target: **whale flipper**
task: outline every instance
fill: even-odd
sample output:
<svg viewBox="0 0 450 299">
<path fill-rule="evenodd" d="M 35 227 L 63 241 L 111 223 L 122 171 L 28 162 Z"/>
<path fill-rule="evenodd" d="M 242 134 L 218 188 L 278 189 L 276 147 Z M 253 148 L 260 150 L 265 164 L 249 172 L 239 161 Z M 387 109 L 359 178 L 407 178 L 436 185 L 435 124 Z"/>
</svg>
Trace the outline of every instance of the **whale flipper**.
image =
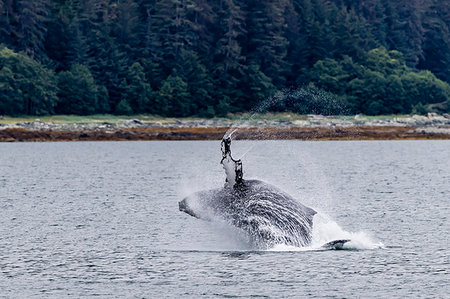
<svg viewBox="0 0 450 299">
<path fill-rule="evenodd" d="M 334 240 L 327 243 L 321 246 L 324 249 L 338 250 L 342 250 L 345 243 L 349 242 L 351 240 L 345 239 L 341 239 L 343 240 Z"/>
</svg>

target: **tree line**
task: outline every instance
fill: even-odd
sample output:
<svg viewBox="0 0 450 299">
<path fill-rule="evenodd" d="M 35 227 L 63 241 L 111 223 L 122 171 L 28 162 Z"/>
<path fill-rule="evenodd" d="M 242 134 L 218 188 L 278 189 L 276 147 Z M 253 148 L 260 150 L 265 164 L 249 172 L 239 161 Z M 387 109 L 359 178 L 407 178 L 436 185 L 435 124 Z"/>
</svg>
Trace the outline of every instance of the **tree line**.
<svg viewBox="0 0 450 299">
<path fill-rule="evenodd" d="M 380 114 L 422 112 L 431 107 L 444 111 L 450 111 L 450 40 L 449 36 L 450 7 L 444 0 L 404 0 L 394 1 L 370 0 L 118 0 L 0 0 L 0 114 L 17 115 L 114 113 L 119 114 L 148 113 L 166 116 L 222 116 L 230 112 L 247 111 L 283 90 L 293 90 L 297 92 L 285 92 L 284 99 L 270 109 L 303 113 L 351 113 Z"/>
</svg>

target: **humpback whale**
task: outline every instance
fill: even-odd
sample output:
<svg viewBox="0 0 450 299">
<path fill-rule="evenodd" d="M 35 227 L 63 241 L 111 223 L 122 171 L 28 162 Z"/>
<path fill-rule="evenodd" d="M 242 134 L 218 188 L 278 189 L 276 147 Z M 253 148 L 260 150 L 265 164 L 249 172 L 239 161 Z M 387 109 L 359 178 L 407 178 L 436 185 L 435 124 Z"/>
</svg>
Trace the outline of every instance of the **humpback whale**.
<svg viewBox="0 0 450 299">
<path fill-rule="evenodd" d="M 313 217 L 317 211 L 303 205 L 291 196 L 276 187 L 259 180 L 243 180 L 242 161 L 234 159 L 231 154 L 231 137 L 224 137 L 221 144 L 222 148 L 222 158 L 221 162 L 227 175 L 224 187 L 216 189 L 197 192 L 185 198 L 179 202 L 179 210 L 197 218 L 205 220 L 221 219 L 247 233 L 253 246 L 259 249 L 267 249 L 279 244 L 284 244 L 299 247 L 310 246 L 312 239 L 312 231 Z M 341 245 L 348 240 L 337 241 Z"/>
</svg>

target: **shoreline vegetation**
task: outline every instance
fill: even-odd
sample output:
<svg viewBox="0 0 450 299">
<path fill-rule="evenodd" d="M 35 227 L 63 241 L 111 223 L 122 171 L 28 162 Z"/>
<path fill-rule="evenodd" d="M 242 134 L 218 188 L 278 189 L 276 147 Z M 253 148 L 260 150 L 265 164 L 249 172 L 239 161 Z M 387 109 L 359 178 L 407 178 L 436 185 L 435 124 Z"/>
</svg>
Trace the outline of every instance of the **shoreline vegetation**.
<svg viewBox="0 0 450 299">
<path fill-rule="evenodd" d="M 164 118 L 147 115 L 124 116 L 104 115 L 81 116 L 65 115 L 48 116 L 37 119 L 30 117 L 16 118 L 6 117 L 0 118 L 0 142 L 33 141 L 111 141 L 134 140 L 220 140 L 230 128 L 238 129 L 235 134 L 235 139 L 259 140 L 278 139 L 317 140 L 393 140 L 430 139 L 450 139 L 450 115 L 430 113 L 426 116 L 417 115 L 366 116 L 362 115 L 344 116 L 302 115 L 288 113 L 277 113 L 255 114 L 242 113 L 230 115 L 226 118 L 203 119 L 199 118 Z"/>
<path fill-rule="evenodd" d="M 419 1 L 347 0 L 296 0 L 274 1 L 212 0 L 208 1 L 190 0 L 86 0 L 80 1 L 22 0 L 18 1 L 0 1 L 0 115 L 32 115 L 36 116 L 70 114 L 80 115 L 103 114 L 127 115 L 150 114 L 181 118 L 195 116 L 206 118 L 224 117 L 229 113 L 254 111 L 289 112 L 301 114 L 345 115 L 370 115 L 450 113 L 450 13 L 448 1 L 428 0 Z"/>
</svg>

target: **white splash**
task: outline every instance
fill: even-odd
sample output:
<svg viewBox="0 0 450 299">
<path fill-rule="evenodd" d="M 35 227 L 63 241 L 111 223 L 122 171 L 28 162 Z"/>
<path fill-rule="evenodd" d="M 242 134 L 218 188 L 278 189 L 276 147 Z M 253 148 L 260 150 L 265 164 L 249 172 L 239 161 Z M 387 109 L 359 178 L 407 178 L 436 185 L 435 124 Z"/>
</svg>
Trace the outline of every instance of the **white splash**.
<svg viewBox="0 0 450 299">
<path fill-rule="evenodd" d="M 384 243 L 373 240 L 366 232 L 348 232 L 341 228 L 338 224 L 323 213 L 319 213 L 314 216 L 313 222 L 312 241 L 311 246 L 302 248 L 279 243 L 268 251 L 299 251 L 320 250 L 324 249 L 323 246 L 327 243 L 336 240 L 351 240 L 344 244 L 342 249 L 347 250 L 367 250 L 380 248 L 384 248 Z"/>
</svg>

